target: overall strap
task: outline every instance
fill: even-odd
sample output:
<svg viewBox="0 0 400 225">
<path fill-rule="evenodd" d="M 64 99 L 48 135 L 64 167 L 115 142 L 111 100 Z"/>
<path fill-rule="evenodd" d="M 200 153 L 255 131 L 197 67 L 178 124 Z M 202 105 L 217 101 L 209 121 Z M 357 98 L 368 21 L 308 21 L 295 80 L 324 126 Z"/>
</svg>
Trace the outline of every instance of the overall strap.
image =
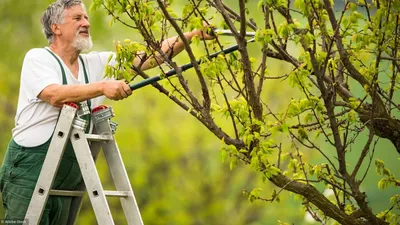
<svg viewBox="0 0 400 225">
<path fill-rule="evenodd" d="M 84 75 L 85 79 L 85 83 L 88 84 L 89 82 L 88 76 L 85 65 L 83 59 L 81 55 L 79 55 L 79 58 L 83 67 Z M 91 101 L 89 100 L 87 100 L 87 104 L 88 104 L 90 111 L 91 109 Z"/>
<path fill-rule="evenodd" d="M 85 82 L 87 85 L 89 83 L 88 76 L 87 74 L 85 65 L 83 59 L 81 55 L 79 55 L 79 58 L 83 67 L 84 72 Z"/>
<path fill-rule="evenodd" d="M 68 83 L 66 78 L 66 74 L 63 66 L 60 60 L 53 52 L 46 48 L 45 48 L 57 61 L 61 69 L 63 85 L 67 85 Z M 84 62 L 80 54 L 79 57 L 79 58 L 82 64 L 84 72 L 85 82 L 87 84 L 89 83 L 88 76 Z M 87 114 L 89 115 L 86 115 L 82 116 L 82 119 L 84 119 L 88 121 L 88 125 L 85 132 L 88 133 L 89 133 L 90 129 L 91 119 L 91 113 Z M 91 112 L 91 102 L 89 98 L 87 101 L 86 101 L 89 108 L 90 113 Z"/>
<path fill-rule="evenodd" d="M 86 129 L 85 133 L 89 133 L 90 129 L 91 121 L 91 112 L 92 108 L 91 107 L 91 102 L 89 98 L 87 101 L 87 104 L 89 108 L 90 113 L 81 117 L 84 117 L 82 118 L 88 121 L 88 125 Z M 83 59 L 81 55 L 79 55 L 79 58 L 83 67 L 84 75 L 85 79 L 85 83 L 88 84 L 89 82 L 88 76 L 85 65 Z"/>
<path fill-rule="evenodd" d="M 57 61 L 61 69 L 62 73 L 62 77 L 63 85 L 66 85 L 67 83 L 67 81 L 65 71 L 60 60 L 59 59 L 53 52 L 46 48 L 45 48 Z"/>
</svg>

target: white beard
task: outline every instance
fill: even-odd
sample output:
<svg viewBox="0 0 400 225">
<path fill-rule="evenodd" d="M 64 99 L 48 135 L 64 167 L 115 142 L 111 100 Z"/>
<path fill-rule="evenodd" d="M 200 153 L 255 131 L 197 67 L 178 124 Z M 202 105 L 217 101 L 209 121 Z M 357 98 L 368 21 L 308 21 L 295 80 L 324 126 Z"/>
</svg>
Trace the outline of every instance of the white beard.
<svg viewBox="0 0 400 225">
<path fill-rule="evenodd" d="M 91 36 L 89 34 L 89 37 L 81 37 L 78 32 L 74 40 L 73 45 L 74 48 L 79 51 L 85 51 L 90 50 L 93 46 L 93 44 Z"/>
</svg>

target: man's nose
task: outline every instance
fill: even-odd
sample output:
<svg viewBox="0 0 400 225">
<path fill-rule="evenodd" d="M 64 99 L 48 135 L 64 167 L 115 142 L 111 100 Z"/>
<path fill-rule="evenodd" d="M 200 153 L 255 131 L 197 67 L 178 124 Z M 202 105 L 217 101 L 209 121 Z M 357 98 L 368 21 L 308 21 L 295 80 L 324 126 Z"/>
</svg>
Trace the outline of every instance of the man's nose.
<svg viewBox="0 0 400 225">
<path fill-rule="evenodd" d="M 84 18 L 82 24 L 82 26 L 86 28 L 90 28 L 90 21 L 89 23 L 88 19 Z"/>
</svg>

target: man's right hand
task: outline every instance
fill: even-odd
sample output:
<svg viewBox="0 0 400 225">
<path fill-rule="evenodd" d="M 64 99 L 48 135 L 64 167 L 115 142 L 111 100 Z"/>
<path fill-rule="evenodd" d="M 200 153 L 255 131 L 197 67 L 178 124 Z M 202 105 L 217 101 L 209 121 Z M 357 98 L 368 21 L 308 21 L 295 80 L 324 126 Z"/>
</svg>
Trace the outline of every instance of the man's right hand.
<svg viewBox="0 0 400 225">
<path fill-rule="evenodd" d="M 127 85 L 124 81 L 116 80 L 106 80 L 108 81 L 103 81 L 102 85 L 102 89 L 103 95 L 104 95 L 109 99 L 117 101 L 126 98 L 132 94 L 132 92 L 128 84 Z"/>
</svg>

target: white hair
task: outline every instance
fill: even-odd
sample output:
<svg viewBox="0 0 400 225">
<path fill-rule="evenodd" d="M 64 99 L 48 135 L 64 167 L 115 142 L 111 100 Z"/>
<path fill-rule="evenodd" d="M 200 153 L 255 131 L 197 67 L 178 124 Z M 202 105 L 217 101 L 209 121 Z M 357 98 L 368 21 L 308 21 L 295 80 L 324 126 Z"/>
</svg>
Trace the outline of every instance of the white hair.
<svg viewBox="0 0 400 225">
<path fill-rule="evenodd" d="M 64 23 L 64 14 L 65 10 L 70 8 L 76 5 L 82 5 L 83 8 L 84 6 L 83 1 L 79 0 L 56 0 L 56 1 L 49 5 L 47 9 L 43 12 L 41 17 L 42 29 L 45 36 L 49 43 L 53 43 L 54 34 L 51 28 L 52 23 L 53 24 L 60 24 Z"/>
</svg>

